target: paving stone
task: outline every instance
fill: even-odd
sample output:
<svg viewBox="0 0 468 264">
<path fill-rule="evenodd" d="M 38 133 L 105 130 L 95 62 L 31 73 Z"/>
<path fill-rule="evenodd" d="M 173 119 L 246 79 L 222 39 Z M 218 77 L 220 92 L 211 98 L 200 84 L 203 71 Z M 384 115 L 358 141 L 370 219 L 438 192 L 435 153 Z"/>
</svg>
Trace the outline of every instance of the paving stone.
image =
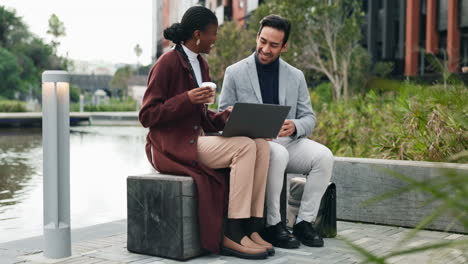
<svg viewBox="0 0 468 264">
<path fill-rule="evenodd" d="M 128 263 L 135 264 L 145 264 L 152 263 L 156 261 L 161 261 L 162 259 L 163 258 L 155 257 L 151 257 L 149 258 L 133 261 L 128 262 Z"/>
<path fill-rule="evenodd" d="M 87 257 L 85 256 L 80 256 L 82 257 L 78 257 L 66 260 L 62 262 L 58 262 L 58 264 L 80 264 L 87 263 L 91 264 L 98 263 L 103 261 L 103 259 L 99 259 Z"/>
<path fill-rule="evenodd" d="M 140 260 L 148 258 L 150 258 L 150 256 L 135 254 L 128 254 L 125 252 L 118 252 L 114 253 L 108 252 L 99 252 L 88 255 L 91 257 L 99 258 L 108 260 L 124 262 L 128 262 Z"/>
<path fill-rule="evenodd" d="M 105 264 L 120 263 L 143 264 L 171 264 L 175 263 L 194 264 L 242 264 L 246 263 L 265 264 L 278 264 L 289 263 L 300 264 L 305 263 L 312 264 L 316 263 L 325 264 L 343 264 L 358 263 L 364 258 L 339 238 L 331 238 L 325 239 L 325 246 L 320 248 L 314 248 L 301 245 L 300 249 L 285 249 L 277 248 L 275 256 L 262 260 L 245 260 L 232 257 L 213 255 L 205 255 L 183 262 L 151 256 L 135 254 L 128 251 L 126 247 L 126 234 L 118 234 L 117 235 L 100 238 L 72 244 L 73 254 L 78 256 L 58 263 L 63 264 Z M 412 230 L 403 228 L 344 222 L 338 222 L 339 235 L 350 240 L 369 251 L 379 256 L 387 254 L 392 250 L 399 249 L 405 249 L 442 241 L 450 241 L 464 239 L 468 239 L 468 235 L 446 233 L 442 232 L 422 231 L 416 236 L 402 243 L 401 240 Z M 454 248 L 427 252 L 421 252 L 406 256 L 398 256 L 391 259 L 387 263 L 405 263 L 412 264 L 427 263 L 436 264 L 441 263 L 466 264 L 468 256 L 459 248 Z M 35 264 L 43 264 L 26 260 L 16 259 L 16 261 L 6 262 L 6 264 L 19 262 Z M 13 250 L 1 249 L 0 254 L 8 256 L 12 254 Z M 3 258 L 0 263 L 3 264 Z"/>
<path fill-rule="evenodd" d="M 99 264 L 122 264 L 125 262 L 116 261 L 108 260 L 104 260 L 101 262 L 96 263 Z"/>
</svg>

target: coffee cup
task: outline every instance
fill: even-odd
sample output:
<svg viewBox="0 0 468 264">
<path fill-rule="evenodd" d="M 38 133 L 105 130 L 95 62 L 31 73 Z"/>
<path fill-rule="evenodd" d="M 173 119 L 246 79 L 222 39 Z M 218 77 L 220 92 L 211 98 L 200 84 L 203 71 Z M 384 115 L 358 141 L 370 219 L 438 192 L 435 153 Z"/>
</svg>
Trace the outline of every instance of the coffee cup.
<svg viewBox="0 0 468 264">
<path fill-rule="evenodd" d="M 216 90 L 217 87 L 215 83 L 211 82 L 203 82 L 201 86 L 202 87 L 210 87 L 212 90 L 212 94 L 214 94 L 210 97 L 208 102 L 206 103 L 209 104 L 213 104 L 215 102 Z"/>
</svg>

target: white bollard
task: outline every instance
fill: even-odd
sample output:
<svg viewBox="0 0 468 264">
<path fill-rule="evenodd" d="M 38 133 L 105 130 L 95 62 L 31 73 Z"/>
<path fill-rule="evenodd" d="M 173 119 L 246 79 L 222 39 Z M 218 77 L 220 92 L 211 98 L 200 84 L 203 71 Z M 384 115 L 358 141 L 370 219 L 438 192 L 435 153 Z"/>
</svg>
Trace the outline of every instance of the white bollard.
<svg viewBox="0 0 468 264">
<path fill-rule="evenodd" d="M 80 94 L 80 101 L 79 112 L 84 112 L 84 95 Z"/>
<path fill-rule="evenodd" d="M 42 110 L 43 114 L 42 125 L 43 147 L 43 178 L 44 236 L 44 256 L 52 259 L 62 258 L 71 256 L 70 215 L 70 185 L 69 116 L 69 74 L 65 71 L 45 71 L 42 75 Z"/>
</svg>

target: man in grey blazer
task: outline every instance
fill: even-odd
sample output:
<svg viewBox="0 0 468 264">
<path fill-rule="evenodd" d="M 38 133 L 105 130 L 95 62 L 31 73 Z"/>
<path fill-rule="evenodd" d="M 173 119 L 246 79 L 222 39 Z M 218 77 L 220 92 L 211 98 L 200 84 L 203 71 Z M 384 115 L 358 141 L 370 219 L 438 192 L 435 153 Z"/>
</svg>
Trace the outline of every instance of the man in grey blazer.
<svg viewBox="0 0 468 264">
<path fill-rule="evenodd" d="M 316 118 L 312 109 L 309 95 L 304 75 L 300 70 L 288 64 L 280 58 L 281 53 L 287 50 L 289 33 L 291 27 L 289 21 L 277 15 L 270 15 L 262 19 L 257 37 L 256 53 L 230 66 L 226 70 L 219 105 L 219 110 L 223 110 L 237 102 L 275 104 L 291 106 L 291 109 L 281 129 L 277 138 L 270 141 L 271 155 L 266 194 L 267 210 L 267 227 L 261 234 L 263 238 L 277 247 L 290 248 L 298 248 L 299 241 L 308 246 L 323 247 L 323 240 L 314 228 L 313 224 L 316 219 L 321 199 L 331 178 L 333 163 L 333 153 L 326 147 L 306 137 L 312 133 L 316 123 Z M 289 233 L 281 219 L 280 212 L 280 194 L 283 186 L 283 176 L 285 171 L 289 173 L 298 173 L 303 174 L 307 177 L 307 181 L 302 198 L 298 216 L 293 228 L 293 235 Z"/>
</svg>

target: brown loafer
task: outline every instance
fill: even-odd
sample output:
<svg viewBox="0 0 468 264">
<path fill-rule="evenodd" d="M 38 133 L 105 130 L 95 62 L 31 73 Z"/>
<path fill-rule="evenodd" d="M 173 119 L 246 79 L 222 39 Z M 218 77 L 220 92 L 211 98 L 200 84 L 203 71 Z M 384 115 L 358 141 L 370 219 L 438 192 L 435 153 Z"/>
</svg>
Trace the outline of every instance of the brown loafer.
<svg viewBox="0 0 468 264">
<path fill-rule="evenodd" d="M 223 245 L 221 251 L 222 254 L 228 256 L 232 256 L 245 259 L 264 259 L 268 257 L 268 254 L 266 250 L 258 245 L 255 247 L 249 247 L 244 244 L 248 244 L 251 245 L 255 243 L 246 236 L 241 240 L 241 245 L 224 236 L 223 241 Z"/>
<path fill-rule="evenodd" d="M 273 256 L 275 253 L 275 251 L 272 244 L 269 243 L 262 238 L 258 232 L 254 232 L 250 235 L 250 239 L 255 243 L 264 247 L 267 251 L 269 256 Z"/>
</svg>

